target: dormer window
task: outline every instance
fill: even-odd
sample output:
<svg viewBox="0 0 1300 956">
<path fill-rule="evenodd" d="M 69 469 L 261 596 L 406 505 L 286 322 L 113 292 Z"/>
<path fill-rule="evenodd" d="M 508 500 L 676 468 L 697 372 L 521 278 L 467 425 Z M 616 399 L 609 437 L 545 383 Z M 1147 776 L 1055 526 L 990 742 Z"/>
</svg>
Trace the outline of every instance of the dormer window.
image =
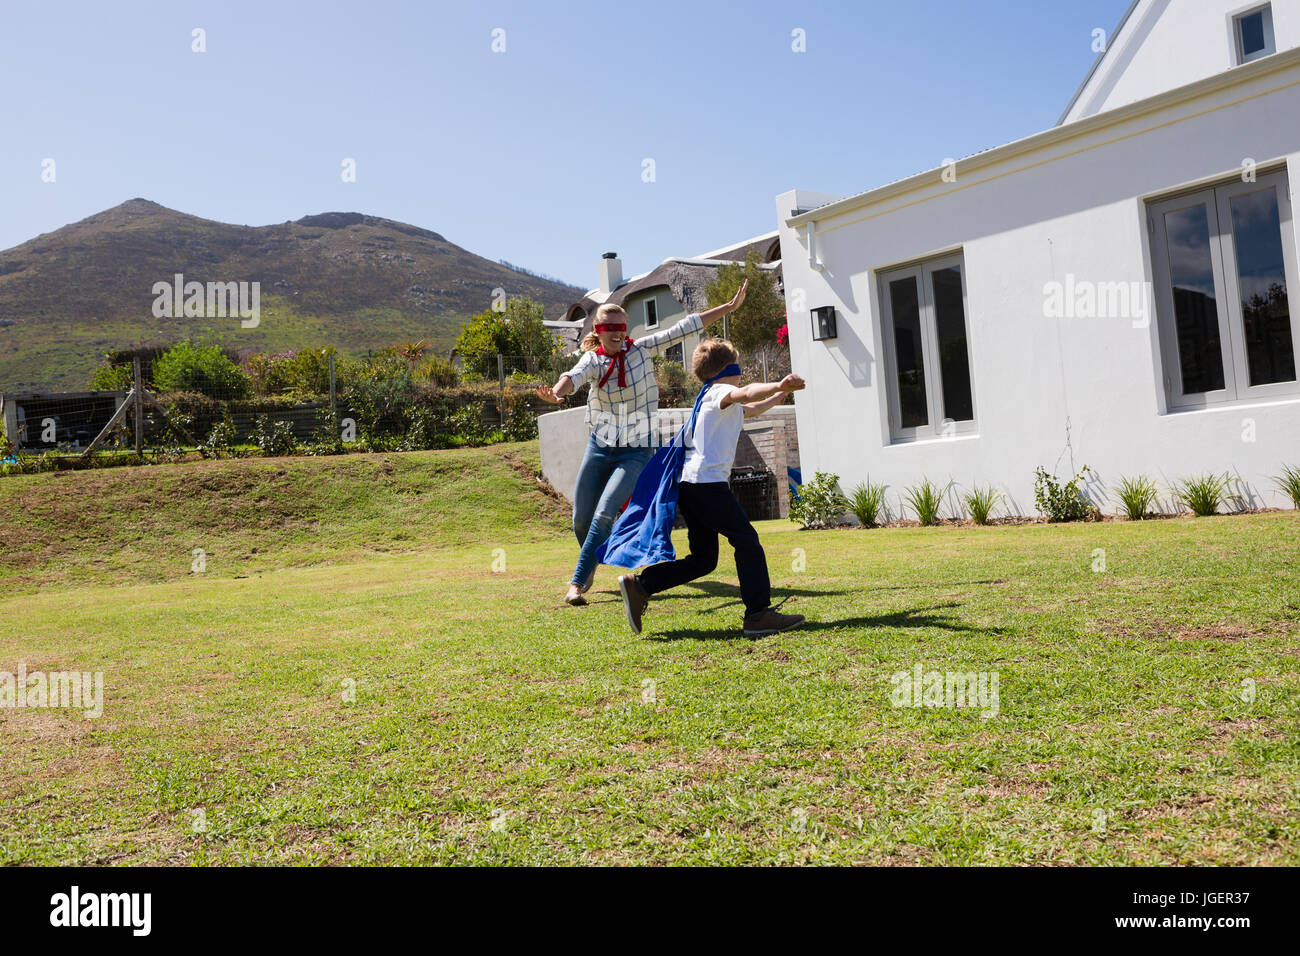
<svg viewBox="0 0 1300 956">
<path fill-rule="evenodd" d="M 657 303 L 656 299 L 650 298 L 645 301 L 645 307 L 644 324 L 646 329 L 653 329 L 658 326 Z"/>
<path fill-rule="evenodd" d="M 1272 17 L 1270 3 L 1236 15 L 1232 19 L 1237 63 L 1244 64 L 1276 52 Z"/>
</svg>

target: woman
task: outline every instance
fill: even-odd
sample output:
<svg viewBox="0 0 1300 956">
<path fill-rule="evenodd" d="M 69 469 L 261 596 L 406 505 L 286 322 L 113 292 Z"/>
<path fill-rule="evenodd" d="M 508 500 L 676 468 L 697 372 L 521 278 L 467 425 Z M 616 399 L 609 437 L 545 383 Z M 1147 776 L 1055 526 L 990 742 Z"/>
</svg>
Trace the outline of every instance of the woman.
<svg viewBox="0 0 1300 956">
<path fill-rule="evenodd" d="M 671 327 L 635 341 L 627 336 L 628 318 L 622 307 L 608 303 L 597 308 L 593 332 L 582 341 L 583 354 L 573 368 L 562 375 L 553 387 L 539 386 L 536 394 L 554 404 L 584 385 L 590 385 L 586 421 L 592 428 L 579 472 L 573 503 L 573 530 L 580 544 L 579 557 L 564 601 L 576 607 L 587 603 L 583 595 L 593 585 L 597 564 L 596 552 L 607 539 L 619 511 L 630 496 L 639 475 L 656 450 L 658 393 L 652 358 L 739 308 L 746 293 L 747 280 L 730 302 L 701 313 L 692 313 Z"/>
</svg>

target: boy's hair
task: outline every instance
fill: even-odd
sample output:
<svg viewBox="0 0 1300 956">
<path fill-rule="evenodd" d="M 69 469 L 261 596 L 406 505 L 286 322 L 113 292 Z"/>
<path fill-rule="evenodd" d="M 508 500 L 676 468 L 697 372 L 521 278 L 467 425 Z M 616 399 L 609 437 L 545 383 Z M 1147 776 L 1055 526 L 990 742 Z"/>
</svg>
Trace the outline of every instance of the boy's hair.
<svg viewBox="0 0 1300 956">
<path fill-rule="evenodd" d="M 611 314 L 621 315 L 630 328 L 630 322 L 625 311 L 621 306 L 611 303 L 604 303 L 597 308 L 593 322 L 593 326 L 604 322 L 606 317 Z M 594 330 L 585 336 L 581 344 L 581 351 L 590 351 L 596 349 L 599 345 L 599 339 Z"/>
<path fill-rule="evenodd" d="M 739 362 L 739 353 L 729 340 L 710 336 L 703 338 L 694 351 L 692 359 L 692 370 L 697 379 L 704 382 L 720 373 L 727 365 Z"/>
</svg>

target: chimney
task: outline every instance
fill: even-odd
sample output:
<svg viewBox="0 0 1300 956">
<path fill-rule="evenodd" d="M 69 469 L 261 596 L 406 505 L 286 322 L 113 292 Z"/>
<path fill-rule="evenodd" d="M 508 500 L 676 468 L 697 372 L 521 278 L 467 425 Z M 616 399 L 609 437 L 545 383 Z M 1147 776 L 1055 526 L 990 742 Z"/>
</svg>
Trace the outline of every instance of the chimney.
<svg viewBox="0 0 1300 956">
<path fill-rule="evenodd" d="M 623 283 L 622 266 L 616 252 L 605 252 L 598 265 L 598 290 L 607 294 L 614 291 Z"/>
</svg>

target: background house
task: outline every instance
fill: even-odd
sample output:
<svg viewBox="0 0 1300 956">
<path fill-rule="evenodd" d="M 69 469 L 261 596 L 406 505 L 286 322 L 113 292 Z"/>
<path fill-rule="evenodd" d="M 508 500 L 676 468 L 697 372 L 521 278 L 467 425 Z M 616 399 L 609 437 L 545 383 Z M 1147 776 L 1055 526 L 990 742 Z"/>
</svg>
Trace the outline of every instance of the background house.
<svg viewBox="0 0 1300 956">
<path fill-rule="evenodd" d="M 780 242 L 773 232 L 690 258 L 668 258 L 651 271 L 623 279 L 621 261 L 614 252 L 606 252 L 598 263 L 598 285 L 568 307 L 560 317 L 545 323 L 558 335 L 567 351 L 576 350 L 583 337 L 592 330 L 595 312 L 599 305 L 609 302 L 622 306 L 629 316 L 629 335 L 634 338 L 670 326 L 689 313 L 707 310 L 706 289 L 717 277 L 718 270 L 725 265 L 744 262 L 751 248 L 759 252 L 763 266 L 773 272 L 778 291 L 782 282 Z M 673 348 L 669 357 L 684 365 L 698 342 L 698 336 L 692 336 L 679 346 Z"/>
<path fill-rule="evenodd" d="M 1039 465 L 1066 478 L 1085 463 L 1095 469 L 1089 492 L 1104 503 L 1121 475 L 1150 474 L 1163 487 L 1197 472 L 1227 473 L 1245 506 L 1290 506 L 1272 479 L 1283 464 L 1300 464 L 1300 392 L 1295 371 L 1300 328 L 1286 297 L 1297 281 L 1297 232 L 1290 202 L 1300 156 L 1300 0 L 1247 5 L 1209 0 L 1138 0 L 1055 128 L 858 195 L 843 197 L 797 189 L 776 197 L 794 368 L 810 380 L 795 402 L 805 471 L 835 471 L 846 488 L 869 477 L 886 483 L 895 515 L 901 489 L 923 479 L 999 486 L 1012 513 L 1034 514 L 1034 472 Z"/>
</svg>

